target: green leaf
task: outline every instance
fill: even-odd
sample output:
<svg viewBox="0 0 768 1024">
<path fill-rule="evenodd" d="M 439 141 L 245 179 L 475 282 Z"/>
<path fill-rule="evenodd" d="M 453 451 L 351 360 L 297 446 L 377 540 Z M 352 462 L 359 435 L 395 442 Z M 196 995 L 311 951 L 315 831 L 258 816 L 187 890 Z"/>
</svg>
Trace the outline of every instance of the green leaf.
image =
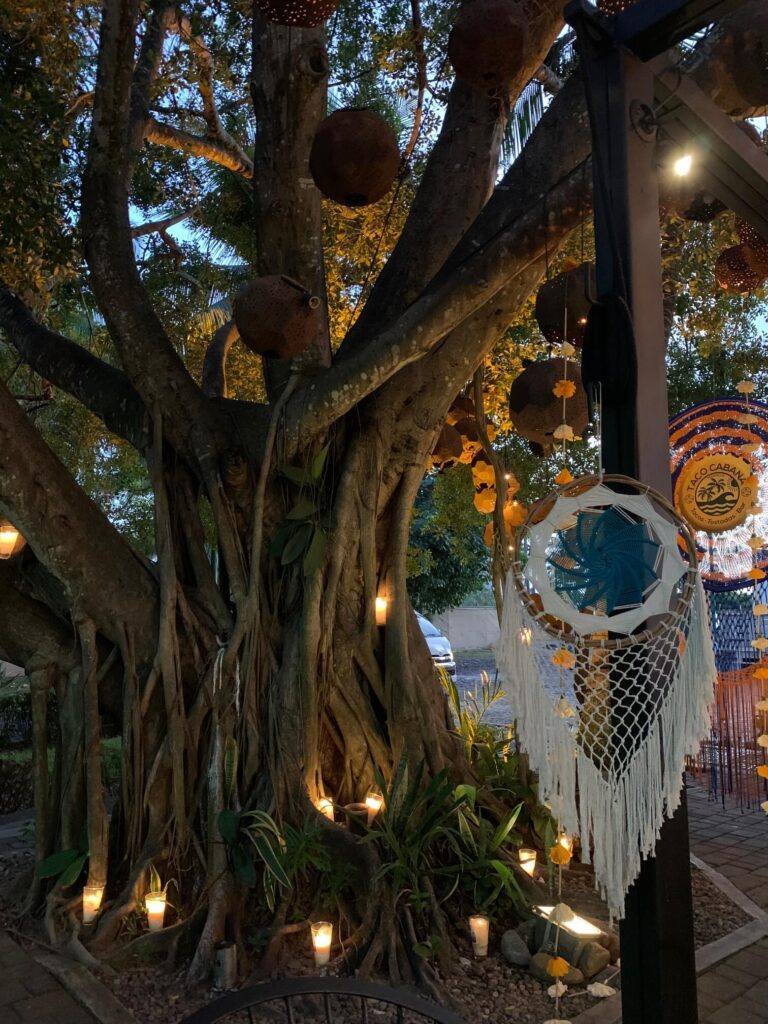
<svg viewBox="0 0 768 1024">
<path fill-rule="evenodd" d="M 308 475 L 307 470 L 303 467 L 284 466 L 280 468 L 279 473 L 291 482 L 301 487 L 308 483 Z"/>
<path fill-rule="evenodd" d="M 88 858 L 88 854 L 80 854 L 60 876 L 59 883 L 62 886 L 68 886 L 74 884 L 78 879 Z"/>
<path fill-rule="evenodd" d="M 249 832 L 250 837 L 259 855 L 264 863 L 266 868 L 279 884 L 285 887 L 289 887 L 290 883 L 288 878 L 278 858 L 274 848 L 265 834 Z"/>
<path fill-rule="evenodd" d="M 424 959 L 432 957 L 434 952 L 430 944 L 425 943 L 417 943 L 412 947 L 415 954 Z"/>
<path fill-rule="evenodd" d="M 311 543 L 304 558 L 303 568 L 305 576 L 311 576 L 318 570 L 323 561 L 327 546 L 327 536 L 323 530 L 318 528 L 314 532 Z"/>
<path fill-rule="evenodd" d="M 310 476 L 313 481 L 319 481 L 322 475 L 324 469 L 329 447 L 328 445 L 325 445 L 313 460 L 310 467 Z"/>
<path fill-rule="evenodd" d="M 518 817 L 523 805 L 520 802 L 502 821 L 494 834 L 491 844 L 491 850 L 497 850 L 508 836 Z"/>
<path fill-rule="evenodd" d="M 220 812 L 217 819 L 217 825 L 219 833 L 224 841 L 229 845 L 233 846 L 237 843 L 238 835 L 240 828 L 240 816 L 237 812 L 226 809 Z"/>
<path fill-rule="evenodd" d="M 294 531 L 293 525 L 284 525 L 279 528 L 271 539 L 269 545 L 269 552 L 272 557 L 277 557 L 282 554 L 286 544 L 293 535 Z"/>
<path fill-rule="evenodd" d="M 66 849 L 53 854 L 41 861 L 36 866 L 36 873 L 39 878 L 46 878 L 57 877 L 78 858 L 79 851 L 75 849 Z"/>
<path fill-rule="evenodd" d="M 281 557 L 281 564 L 284 566 L 290 564 L 299 558 L 305 550 L 309 542 L 313 529 L 311 525 L 306 523 L 301 525 L 297 531 L 286 544 Z"/>
<path fill-rule="evenodd" d="M 303 497 L 296 504 L 287 515 L 286 518 L 292 521 L 308 519 L 316 513 L 316 506 L 309 498 Z"/>
<path fill-rule="evenodd" d="M 227 802 L 231 804 L 235 790 L 237 779 L 238 745 L 234 737 L 230 736 L 225 740 L 224 763 L 224 789 Z"/>
<path fill-rule="evenodd" d="M 247 848 L 241 843 L 237 843 L 231 850 L 231 855 L 233 871 L 236 876 L 248 886 L 252 886 L 256 884 L 257 878 L 256 868 L 250 855 Z"/>
<path fill-rule="evenodd" d="M 470 808 L 474 810 L 476 802 L 477 791 L 477 787 L 469 784 L 461 784 L 455 788 L 454 795 L 457 800 L 463 799 Z"/>
</svg>

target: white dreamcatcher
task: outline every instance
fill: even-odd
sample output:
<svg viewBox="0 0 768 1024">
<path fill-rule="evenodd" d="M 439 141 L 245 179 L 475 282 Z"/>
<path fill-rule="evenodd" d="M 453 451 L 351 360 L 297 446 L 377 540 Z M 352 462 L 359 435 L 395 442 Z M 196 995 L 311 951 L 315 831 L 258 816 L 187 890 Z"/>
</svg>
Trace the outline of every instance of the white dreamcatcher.
<svg viewBox="0 0 768 1024">
<path fill-rule="evenodd" d="M 707 729 L 716 673 L 706 608 L 692 534 L 668 501 L 652 490 L 624 476 L 586 477 L 567 484 L 532 508 L 515 540 L 507 587 L 498 662 L 517 721 L 521 741 L 539 778 L 540 798 L 549 802 L 562 829 L 579 836 L 584 858 L 593 858 L 596 882 L 613 915 L 623 916 L 625 893 L 640 871 L 641 857 L 652 855 L 663 820 L 678 807 L 685 756 L 695 753 Z"/>
</svg>

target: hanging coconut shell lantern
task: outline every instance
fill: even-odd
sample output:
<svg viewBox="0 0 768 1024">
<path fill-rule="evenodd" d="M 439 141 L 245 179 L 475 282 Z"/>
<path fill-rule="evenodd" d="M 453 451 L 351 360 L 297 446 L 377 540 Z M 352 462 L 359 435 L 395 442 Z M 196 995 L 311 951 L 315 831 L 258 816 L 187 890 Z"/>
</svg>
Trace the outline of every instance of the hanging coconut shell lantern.
<svg viewBox="0 0 768 1024">
<path fill-rule="evenodd" d="M 763 237 L 749 224 L 740 218 L 736 218 L 736 226 L 742 246 L 744 259 L 751 271 L 756 275 L 764 279 L 768 278 L 768 240 Z"/>
<path fill-rule="evenodd" d="M 566 421 L 572 428 L 575 435 L 581 435 L 588 424 L 587 396 L 582 384 L 579 364 L 574 361 L 552 358 L 547 360 L 529 363 L 512 384 L 509 399 L 510 420 L 517 433 L 545 449 L 549 449 L 556 443 L 553 434 L 563 421 L 563 400 L 554 396 L 553 390 L 558 381 L 566 377 L 576 385 L 575 395 L 566 402 Z"/>
<path fill-rule="evenodd" d="M 476 488 L 484 486 L 495 486 L 495 474 L 494 467 L 488 459 L 484 452 L 480 451 L 472 460 L 471 467 L 473 482 Z"/>
<path fill-rule="evenodd" d="M 453 426 L 446 424 L 442 428 L 430 457 L 430 464 L 437 468 L 446 468 L 459 460 L 463 452 L 462 437 Z"/>
<path fill-rule="evenodd" d="M 597 0 L 597 5 L 598 9 L 605 14 L 611 16 L 622 12 L 632 5 L 637 0 Z"/>
<path fill-rule="evenodd" d="M 514 0 L 474 0 L 462 6 L 448 39 L 448 57 L 458 77 L 472 86 L 483 89 L 497 91 L 507 86 L 519 72 L 528 43 L 528 19 L 522 6 Z"/>
<path fill-rule="evenodd" d="M 323 120 L 316 132 L 311 149 L 309 163 L 310 171 L 319 190 L 328 198 L 345 206 L 356 208 L 372 204 L 384 197 L 391 189 L 399 170 L 400 158 L 397 137 L 385 119 L 372 111 L 364 108 L 339 109 Z"/>
<path fill-rule="evenodd" d="M 334 13 L 340 0 L 256 0 L 256 6 L 265 16 L 269 20 L 281 25 L 301 27 L 315 27 L 328 19 Z"/>
<path fill-rule="evenodd" d="M 560 344 L 565 340 L 576 347 L 581 345 L 591 305 L 589 295 L 595 295 L 595 270 L 593 262 L 585 262 L 578 266 L 571 266 L 543 284 L 537 293 L 535 315 L 539 328 L 547 341 L 552 345 Z M 567 340 L 564 334 L 567 313 Z"/>
<path fill-rule="evenodd" d="M 495 487 L 484 487 L 475 490 L 474 501 L 475 508 L 482 514 L 488 514 L 494 511 L 496 500 L 496 492 Z"/>
<path fill-rule="evenodd" d="M 452 425 L 467 417 L 475 418 L 475 406 L 473 401 L 469 397 L 462 395 L 458 395 L 454 400 L 451 405 L 446 416 L 446 422 Z"/>
<path fill-rule="evenodd" d="M 458 431 L 462 438 L 463 451 L 459 461 L 464 464 L 470 464 L 477 453 L 482 450 L 482 443 L 480 439 L 476 421 L 466 416 L 455 424 L 455 429 Z"/>
<path fill-rule="evenodd" d="M 715 35 L 707 62 L 707 69 L 713 81 L 714 88 L 712 94 L 719 107 L 727 112 L 741 112 L 750 107 L 756 112 L 761 111 L 768 105 L 768 6 L 764 2 L 758 5 L 751 4 L 731 14 L 728 19 L 728 30 Z"/>
<path fill-rule="evenodd" d="M 682 175 L 675 172 L 675 163 L 684 154 L 680 147 L 665 138 L 659 144 L 657 151 L 657 160 L 659 172 L 659 205 L 662 215 L 673 214 L 685 220 L 704 223 L 708 223 L 725 211 L 726 205 L 705 188 L 700 179 L 701 164 L 694 160 L 687 174 Z"/>
<path fill-rule="evenodd" d="M 751 269 L 746 257 L 747 247 L 742 244 L 729 247 L 722 251 L 718 257 L 715 266 L 715 277 L 719 286 L 729 293 L 738 294 L 745 294 L 755 291 L 763 281 L 764 277 L 756 273 Z"/>
<path fill-rule="evenodd" d="M 284 275 L 272 275 L 253 279 L 241 286 L 233 299 L 233 317 L 241 338 L 248 348 L 258 355 L 283 359 L 292 359 L 307 349 L 316 336 L 320 327 L 320 300 L 305 290 L 299 283 Z"/>
</svg>

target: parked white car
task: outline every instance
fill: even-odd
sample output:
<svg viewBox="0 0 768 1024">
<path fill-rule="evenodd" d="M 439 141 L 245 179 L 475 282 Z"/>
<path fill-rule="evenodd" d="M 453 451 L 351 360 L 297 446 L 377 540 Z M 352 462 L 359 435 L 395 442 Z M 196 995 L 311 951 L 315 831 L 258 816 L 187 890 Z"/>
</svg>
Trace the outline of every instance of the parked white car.
<svg viewBox="0 0 768 1024">
<path fill-rule="evenodd" d="M 433 660 L 438 667 L 442 668 L 452 676 L 456 676 L 456 664 L 449 640 L 424 616 L 417 614 L 420 627 L 425 638 Z"/>
</svg>

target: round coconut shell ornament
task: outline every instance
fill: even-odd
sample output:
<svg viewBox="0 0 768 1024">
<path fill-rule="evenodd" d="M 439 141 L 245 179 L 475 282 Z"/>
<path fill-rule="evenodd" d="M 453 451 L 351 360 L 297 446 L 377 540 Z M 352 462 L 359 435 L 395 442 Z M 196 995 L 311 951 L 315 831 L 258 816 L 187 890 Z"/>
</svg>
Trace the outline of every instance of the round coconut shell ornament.
<svg viewBox="0 0 768 1024">
<path fill-rule="evenodd" d="M 729 113 L 736 112 L 762 113 L 768 105 L 768 6 L 764 2 L 760 4 L 750 4 L 731 14 L 728 20 L 728 30 L 716 36 L 707 63 L 715 88 L 712 94 L 719 107 Z"/>
<path fill-rule="evenodd" d="M 715 266 L 715 277 L 718 285 L 726 291 L 733 294 L 746 294 L 755 291 L 765 280 L 764 276 L 755 273 L 751 268 L 747 259 L 747 247 L 742 244 L 729 247 L 722 251 L 718 257 Z"/>
<path fill-rule="evenodd" d="M 582 343 L 591 304 L 589 295 L 595 293 L 595 272 L 593 263 L 585 262 L 578 266 L 570 267 L 544 283 L 539 289 L 536 300 L 535 315 L 539 328 L 547 341 L 552 345 L 559 344 L 566 340 L 577 348 Z M 564 336 L 567 322 L 567 338 Z"/>
<path fill-rule="evenodd" d="M 327 20 L 336 10 L 339 0 L 257 0 L 256 6 L 265 16 L 269 20 L 281 25 L 300 27 L 315 27 Z"/>
<path fill-rule="evenodd" d="M 475 0 L 462 6 L 455 24 L 450 33 L 448 43 L 448 57 L 458 77 L 474 87 L 487 90 L 499 90 L 505 88 L 519 72 L 528 43 L 528 19 L 522 6 L 514 0 Z"/>
<path fill-rule="evenodd" d="M 430 457 L 431 465 L 437 468 L 446 468 L 459 460 L 463 452 L 463 444 L 461 435 L 453 426 L 446 424 L 442 429 Z"/>
<path fill-rule="evenodd" d="M 547 360 L 530 363 L 514 381 L 510 390 L 509 403 L 510 419 L 516 433 L 548 450 L 559 441 L 554 432 L 563 424 L 563 401 L 552 392 L 562 379 L 566 378 L 575 385 L 575 393 L 567 400 L 567 421 L 575 435 L 581 435 L 589 422 L 586 392 L 581 382 L 579 363 L 561 358 L 552 358 Z"/>
<path fill-rule="evenodd" d="M 637 0 L 597 0 L 597 6 L 600 11 L 609 16 L 618 14 L 630 7 Z"/>
<path fill-rule="evenodd" d="M 298 356 L 311 345 L 320 327 L 320 300 L 305 290 L 299 283 L 283 274 L 255 278 L 241 286 L 233 299 L 233 317 L 241 338 L 248 348 L 258 355 L 287 360 Z"/>
<path fill-rule="evenodd" d="M 736 218 L 736 225 L 739 237 L 742 244 L 744 260 L 752 272 L 764 279 L 768 277 L 768 240 L 763 237 L 749 224 L 740 218 Z"/>
<path fill-rule="evenodd" d="M 369 109 L 351 108 L 334 111 L 318 127 L 311 149 L 309 163 L 311 174 L 319 190 L 328 198 L 347 207 L 356 208 L 367 206 L 383 198 L 391 189 L 399 170 L 400 158 L 397 137 L 385 119 Z"/>
</svg>

